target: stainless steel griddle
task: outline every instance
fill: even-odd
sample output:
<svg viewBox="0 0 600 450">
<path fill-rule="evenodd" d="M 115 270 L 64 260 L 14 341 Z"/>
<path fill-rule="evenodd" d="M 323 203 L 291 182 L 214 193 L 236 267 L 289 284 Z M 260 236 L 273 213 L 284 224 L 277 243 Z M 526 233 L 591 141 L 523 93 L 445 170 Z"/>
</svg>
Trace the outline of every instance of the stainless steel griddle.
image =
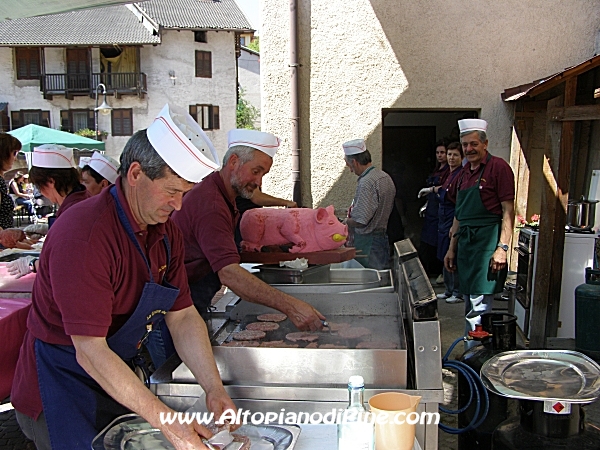
<svg viewBox="0 0 600 450">
<path fill-rule="evenodd" d="M 313 305 L 332 322 L 344 322 L 356 326 L 363 326 L 373 331 L 369 337 L 347 340 L 321 332 L 319 342 L 347 345 L 349 349 L 322 349 L 304 348 L 307 343 L 300 343 L 300 348 L 227 347 L 219 345 L 231 339 L 232 333 L 243 328 L 259 314 L 275 311 L 268 308 L 241 300 L 232 292 L 227 293 L 220 301 L 209 323 L 215 359 L 226 389 L 238 407 L 257 412 L 277 411 L 282 408 L 291 412 L 330 412 L 332 408 L 345 408 L 347 401 L 347 383 L 349 376 L 359 374 L 364 377 L 366 386 L 366 399 L 375 394 L 392 390 L 422 396 L 418 412 L 437 412 L 439 403 L 443 401 L 441 374 L 441 352 L 436 298 L 410 241 L 396 243 L 395 267 L 390 273 L 389 286 L 394 286 L 394 292 L 383 292 L 367 288 L 347 292 L 327 293 L 327 283 L 295 284 L 294 296 Z M 175 355 L 152 376 L 151 389 L 167 404 L 177 410 L 184 411 L 204 395 L 190 371 Z M 417 425 L 416 435 L 423 449 L 437 449 L 437 424 Z M 356 344 L 363 339 L 394 341 L 398 349 L 356 349 Z M 295 331 L 287 320 L 281 324 L 280 330 L 267 333 L 266 340 L 284 340 L 287 332 Z"/>
</svg>

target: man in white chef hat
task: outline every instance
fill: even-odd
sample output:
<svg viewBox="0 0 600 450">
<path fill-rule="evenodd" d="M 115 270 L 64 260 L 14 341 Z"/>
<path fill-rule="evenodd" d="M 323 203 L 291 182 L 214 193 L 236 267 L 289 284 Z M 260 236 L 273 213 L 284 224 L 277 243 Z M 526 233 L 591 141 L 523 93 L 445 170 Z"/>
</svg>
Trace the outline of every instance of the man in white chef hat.
<svg viewBox="0 0 600 450">
<path fill-rule="evenodd" d="M 81 166 L 81 162 L 80 160 L 81 172 L 81 179 L 82 183 L 90 193 L 92 196 L 100 193 L 104 188 L 114 184 L 118 176 L 118 163 L 110 157 L 102 154 L 97 151 L 93 153 L 92 157 Z"/>
<path fill-rule="evenodd" d="M 240 257 L 234 238 L 238 214 L 235 204 L 236 195 L 249 199 L 261 185 L 263 176 L 268 174 L 281 141 L 272 134 L 253 130 L 235 129 L 228 132 L 228 150 L 223 159 L 223 169 L 206 177 L 184 198 L 182 209 L 173 213 L 173 220 L 183 232 L 186 248 L 185 263 L 192 296 L 195 305 L 202 314 L 206 313 L 215 294 L 225 285 L 245 300 L 271 307 L 284 313 L 301 330 L 321 330 L 324 317 L 310 305 L 270 286 L 240 267 Z"/>
<path fill-rule="evenodd" d="M 90 448 L 94 436 L 117 416 L 129 410 L 137 413 L 158 429 L 178 448 L 205 448 L 200 436 L 210 437 L 212 433 L 200 424 L 162 423 L 160 417 L 165 413 L 175 413 L 149 391 L 131 368 L 138 352 L 149 332 L 166 322 L 179 355 L 193 373 L 205 392 L 207 408 L 218 417 L 227 409 L 237 410 L 223 387 L 213 356 L 205 324 L 192 303 L 184 265 L 184 245 L 181 233 L 168 216 L 181 207 L 183 195 L 218 163 L 205 155 L 212 145 L 201 129 L 190 125 L 184 111 L 167 105 L 148 129 L 136 132 L 128 141 L 121 156 L 120 175 L 113 186 L 71 208 L 55 223 L 45 242 L 32 295 L 32 307 L 28 322 L 28 328 L 20 354 L 11 396 L 20 427 L 39 449 L 59 448 L 63 449 Z"/>
<path fill-rule="evenodd" d="M 366 267 L 382 270 L 389 267 L 390 248 L 387 233 L 387 224 L 392 211 L 396 192 L 394 184 L 390 176 L 386 173 L 372 165 L 371 155 L 363 139 L 355 139 L 342 144 L 346 164 L 352 173 L 358 176 L 358 181 L 354 198 L 349 210 L 346 222 L 353 237 L 353 244 L 357 251 L 356 259 Z"/>
<path fill-rule="evenodd" d="M 475 329 L 475 325 L 481 323 L 481 314 L 491 311 L 494 294 L 503 290 L 507 272 L 507 254 L 514 224 L 514 207 L 515 185 L 513 171 L 507 162 L 488 153 L 487 121 L 479 119 L 464 119 L 458 121 L 460 132 L 460 139 L 467 162 L 446 194 L 456 202 L 454 223 L 450 231 L 452 236 L 449 249 L 444 259 L 445 268 L 452 273 L 458 267 L 460 289 L 465 298 L 466 329 L 465 334 Z M 469 347 L 475 341 L 471 341 L 465 345 Z"/>
</svg>

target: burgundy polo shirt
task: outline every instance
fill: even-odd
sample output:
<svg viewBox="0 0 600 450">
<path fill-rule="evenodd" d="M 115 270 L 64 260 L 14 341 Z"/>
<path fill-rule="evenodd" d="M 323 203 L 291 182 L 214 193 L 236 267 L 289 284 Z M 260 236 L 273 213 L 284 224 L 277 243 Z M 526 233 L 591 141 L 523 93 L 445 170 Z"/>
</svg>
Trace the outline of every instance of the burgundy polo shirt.
<svg viewBox="0 0 600 450">
<path fill-rule="evenodd" d="M 64 212 L 72 206 L 88 198 L 92 197 L 88 190 L 81 183 L 77 188 L 67 195 L 60 206 L 58 211 L 56 214 L 56 219 L 61 216 Z"/>
<path fill-rule="evenodd" d="M 172 213 L 172 219 L 182 232 L 185 244 L 185 265 L 189 283 L 199 280 L 211 272 L 217 273 L 223 268 L 231 264 L 240 264 L 240 257 L 234 240 L 235 228 L 239 215 L 235 203 L 235 199 L 228 196 L 224 183 L 219 172 L 215 172 L 208 176 L 184 196 L 181 210 Z"/>
<path fill-rule="evenodd" d="M 513 171 L 508 163 L 503 159 L 492 155 L 490 160 L 486 163 L 487 153 L 482 162 L 478 168 L 473 171 L 469 162 L 463 167 L 453 183 L 448 187 L 448 198 L 455 203 L 458 190 L 463 190 L 475 186 L 479 178 L 482 165 L 483 167 L 483 173 L 481 174 L 480 191 L 481 200 L 485 208 L 492 213 L 502 215 L 502 209 L 501 202 L 514 200 L 515 196 L 515 184 Z"/>
<path fill-rule="evenodd" d="M 117 331 L 135 310 L 144 286 L 150 279 L 146 264 L 120 223 L 113 198 L 109 189 L 104 189 L 101 193 L 68 209 L 49 231 L 40 258 L 39 271 L 32 291 L 32 305 L 27 322 L 27 330 L 18 361 L 10 400 L 18 411 L 36 418 L 42 410 L 37 377 L 34 346 L 35 338 L 53 344 L 72 345 L 71 335 L 109 337 Z M 171 310 L 180 310 L 192 305 L 189 289 L 183 263 L 183 239 L 177 227 L 169 220 L 164 224 L 150 225 L 145 232 L 136 224 L 123 193 L 119 178 L 116 183 L 118 196 L 141 246 L 146 252 L 155 281 L 162 282 L 167 262 L 163 236 L 167 235 L 171 248 L 171 258 L 167 280 L 181 290 Z"/>
</svg>

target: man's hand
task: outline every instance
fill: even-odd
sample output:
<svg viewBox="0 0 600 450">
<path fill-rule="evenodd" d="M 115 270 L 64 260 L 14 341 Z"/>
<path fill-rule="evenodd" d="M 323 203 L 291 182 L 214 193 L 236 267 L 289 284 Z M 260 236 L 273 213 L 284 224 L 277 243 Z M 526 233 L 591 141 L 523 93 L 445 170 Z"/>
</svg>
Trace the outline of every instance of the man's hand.
<svg viewBox="0 0 600 450">
<path fill-rule="evenodd" d="M 10 275 L 14 276 L 17 279 L 30 273 L 31 271 L 29 265 L 29 263 L 35 258 L 31 256 L 25 256 L 27 257 L 22 257 L 18 259 L 7 264 L 7 269 Z"/>
<path fill-rule="evenodd" d="M 428 187 L 421 189 L 418 194 L 418 198 L 420 198 L 429 194 L 433 192 L 433 187 Z"/>
<path fill-rule="evenodd" d="M 454 272 L 456 271 L 455 256 L 455 252 L 451 247 L 446 254 L 444 258 L 444 266 L 448 272 Z"/>
<path fill-rule="evenodd" d="M 296 202 L 292 201 L 286 201 L 285 206 L 287 208 L 296 208 L 298 207 Z"/>
<path fill-rule="evenodd" d="M 201 437 L 208 439 L 214 434 L 205 427 L 194 421 L 190 424 L 181 424 L 177 419 L 171 424 L 161 425 L 159 429 L 163 434 L 174 446 L 176 450 L 209 449 L 202 442 Z"/>
<path fill-rule="evenodd" d="M 237 409 L 235 405 L 224 389 L 214 389 L 206 394 L 206 405 L 209 410 L 214 413 L 215 421 L 219 421 L 223 413 L 228 410 L 231 410 L 235 413 L 237 413 Z M 230 431 L 233 431 L 241 426 L 241 424 L 230 423 Z"/>
<path fill-rule="evenodd" d="M 489 264 L 491 268 L 493 273 L 495 273 L 503 269 L 507 264 L 507 252 L 500 248 L 497 248 L 493 254 Z"/>
<path fill-rule="evenodd" d="M 322 321 L 326 318 L 313 307 L 307 303 L 292 297 L 291 298 L 288 303 L 288 307 L 285 312 L 288 317 L 297 328 L 302 331 L 308 330 L 315 331 L 322 329 L 323 325 Z"/>
</svg>

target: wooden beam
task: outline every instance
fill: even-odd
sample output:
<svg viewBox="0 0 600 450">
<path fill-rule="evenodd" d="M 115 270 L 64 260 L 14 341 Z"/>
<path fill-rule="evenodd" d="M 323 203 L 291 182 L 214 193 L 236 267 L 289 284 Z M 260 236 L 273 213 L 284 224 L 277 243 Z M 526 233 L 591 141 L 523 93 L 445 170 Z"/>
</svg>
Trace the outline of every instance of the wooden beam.
<svg viewBox="0 0 600 450">
<path fill-rule="evenodd" d="M 554 220 L 556 204 L 555 199 L 555 194 L 557 190 L 553 167 L 553 162 L 557 162 L 560 149 L 560 140 L 561 126 L 558 122 L 547 120 L 546 125 L 546 139 L 543 163 L 543 170 L 544 186 L 542 190 L 542 199 L 540 211 L 540 232 L 538 238 L 538 247 L 536 268 L 534 278 L 534 295 L 530 317 L 530 348 L 535 349 L 545 348 L 546 328 L 546 319 L 549 307 L 548 303 L 550 274 L 551 274 L 551 259 L 554 243 Z M 565 99 L 561 96 L 548 101 L 548 110 L 563 103 Z"/>
<path fill-rule="evenodd" d="M 546 318 L 546 337 L 557 337 L 558 324 L 562 278 L 566 219 L 566 215 L 569 191 L 575 127 L 575 121 L 562 121 L 562 127 L 558 168 L 556 203 L 554 222 L 554 243 L 552 255 L 548 314 Z M 577 85 L 577 77 L 567 79 L 565 87 L 565 99 L 564 106 L 571 109 L 575 104 Z"/>
<path fill-rule="evenodd" d="M 596 104 L 592 105 L 580 105 L 576 106 L 554 107 L 549 112 L 550 120 L 561 121 L 579 121 L 600 120 L 600 104 Z"/>
</svg>

